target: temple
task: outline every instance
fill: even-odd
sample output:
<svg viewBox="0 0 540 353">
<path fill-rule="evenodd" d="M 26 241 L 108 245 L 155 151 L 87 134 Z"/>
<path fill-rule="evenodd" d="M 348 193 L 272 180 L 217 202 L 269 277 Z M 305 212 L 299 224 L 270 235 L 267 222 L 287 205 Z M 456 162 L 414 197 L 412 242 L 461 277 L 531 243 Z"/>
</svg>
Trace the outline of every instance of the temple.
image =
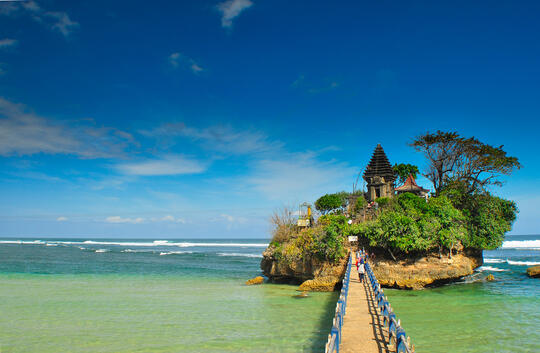
<svg viewBox="0 0 540 353">
<path fill-rule="evenodd" d="M 394 182 L 396 178 L 391 165 L 381 145 L 378 144 L 366 169 L 363 175 L 364 180 L 367 182 L 367 192 L 365 196 L 368 202 L 374 201 L 376 198 L 383 197 L 393 197 L 394 193 Z"/>
</svg>

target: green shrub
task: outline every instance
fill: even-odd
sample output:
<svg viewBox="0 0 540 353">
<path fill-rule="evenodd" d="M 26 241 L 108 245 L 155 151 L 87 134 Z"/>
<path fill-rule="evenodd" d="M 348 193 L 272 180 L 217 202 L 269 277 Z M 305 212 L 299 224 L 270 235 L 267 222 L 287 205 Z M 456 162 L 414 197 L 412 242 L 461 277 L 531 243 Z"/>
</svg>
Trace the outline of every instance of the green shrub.
<svg viewBox="0 0 540 353">
<path fill-rule="evenodd" d="M 330 212 L 334 212 L 338 210 L 343 209 L 347 204 L 347 194 L 342 192 L 343 193 L 327 194 L 319 198 L 315 203 L 315 208 L 319 211 L 324 215 Z"/>
</svg>

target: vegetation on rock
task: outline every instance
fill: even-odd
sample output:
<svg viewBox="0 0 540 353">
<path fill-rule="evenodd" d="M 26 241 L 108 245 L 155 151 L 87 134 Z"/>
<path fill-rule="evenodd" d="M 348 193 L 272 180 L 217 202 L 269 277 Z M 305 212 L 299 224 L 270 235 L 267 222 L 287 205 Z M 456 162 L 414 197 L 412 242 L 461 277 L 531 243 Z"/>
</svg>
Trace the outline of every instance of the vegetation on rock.
<svg viewBox="0 0 540 353">
<path fill-rule="evenodd" d="M 508 175 L 516 168 L 521 168 L 517 158 L 508 156 L 502 147 L 494 147 L 483 143 L 474 138 L 465 138 L 454 132 L 438 132 L 418 136 L 411 145 L 426 156 L 429 164 L 424 174 L 433 184 L 436 193 L 428 200 L 411 193 L 405 193 L 389 198 L 378 198 L 375 204 L 368 204 L 362 193 L 341 192 L 322 196 L 314 204 L 321 215 L 315 225 L 309 228 L 300 228 L 294 225 L 293 213 L 287 210 L 275 214 L 273 218 L 274 230 L 271 245 L 275 258 L 289 262 L 315 257 L 323 262 L 338 263 L 346 254 L 347 236 L 353 235 L 358 237 L 359 244 L 375 251 L 383 251 L 396 261 L 398 257 L 433 253 L 446 254 L 450 257 L 464 249 L 478 250 L 498 248 L 502 243 L 506 232 L 510 230 L 518 211 L 515 203 L 492 195 L 488 190 L 490 185 L 502 185 L 500 175 Z M 393 170 L 402 182 L 411 173 L 414 177 L 418 172 L 418 168 L 410 164 L 395 164 Z M 352 224 L 347 223 L 349 219 L 353 219 Z"/>
</svg>

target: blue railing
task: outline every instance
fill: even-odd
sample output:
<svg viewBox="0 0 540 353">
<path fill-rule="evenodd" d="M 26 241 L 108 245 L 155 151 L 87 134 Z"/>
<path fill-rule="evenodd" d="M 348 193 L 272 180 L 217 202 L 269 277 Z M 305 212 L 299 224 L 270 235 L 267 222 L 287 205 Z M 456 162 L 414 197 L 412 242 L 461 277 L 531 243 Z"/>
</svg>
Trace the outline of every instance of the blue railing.
<svg viewBox="0 0 540 353">
<path fill-rule="evenodd" d="M 390 305 L 368 262 L 366 260 L 365 268 L 377 305 L 383 317 L 383 325 L 388 328 L 389 335 L 388 340 L 389 345 L 395 344 L 396 352 L 401 353 L 414 353 L 415 349 L 410 342 L 410 337 L 406 336 L 405 330 L 401 327 L 400 322 L 397 318 Z"/>
<path fill-rule="evenodd" d="M 374 295 L 375 300 L 383 318 L 383 325 L 388 328 L 388 344 L 395 345 L 395 352 L 400 353 L 414 353 L 415 349 L 410 342 L 410 337 L 406 336 L 405 330 L 401 327 L 400 322 L 397 318 L 390 305 L 368 262 L 365 260 L 365 272 Z M 332 326 L 325 349 L 325 353 L 339 353 L 339 348 L 341 341 L 341 331 L 346 310 L 352 263 L 352 256 L 349 256 L 346 272 L 344 277 L 342 289 L 337 304 Z M 365 252 L 359 251 L 356 257 L 365 257 Z"/>
<path fill-rule="evenodd" d="M 339 353 L 339 347 L 341 340 L 341 329 L 343 325 L 343 319 L 346 313 L 347 299 L 350 281 L 351 270 L 352 262 L 352 256 L 349 256 L 347 267 L 343 281 L 342 287 L 338 301 L 336 305 L 335 315 L 333 320 L 333 324 L 329 335 L 327 343 L 325 347 L 325 353 L 332 353 L 334 352 Z"/>
</svg>

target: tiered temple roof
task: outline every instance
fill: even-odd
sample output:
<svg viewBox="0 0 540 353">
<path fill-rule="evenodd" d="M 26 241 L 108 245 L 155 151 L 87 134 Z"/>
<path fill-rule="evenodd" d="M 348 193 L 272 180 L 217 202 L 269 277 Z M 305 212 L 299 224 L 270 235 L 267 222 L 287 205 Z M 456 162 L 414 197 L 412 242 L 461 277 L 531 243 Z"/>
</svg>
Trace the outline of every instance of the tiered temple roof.
<svg viewBox="0 0 540 353">
<path fill-rule="evenodd" d="M 396 178 L 391 165 L 381 145 L 379 143 L 374 151 L 371 159 L 364 173 L 363 177 L 366 181 L 370 178 L 375 176 L 384 177 L 386 181 L 393 182 Z"/>
<path fill-rule="evenodd" d="M 417 185 L 413 176 L 409 175 L 404 184 L 400 186 L 395 188 L 395 191 L 399 193 L 409 192 L 416 193 L 426 193 L 430 191 L 421 187 Z"/>
</svg>

